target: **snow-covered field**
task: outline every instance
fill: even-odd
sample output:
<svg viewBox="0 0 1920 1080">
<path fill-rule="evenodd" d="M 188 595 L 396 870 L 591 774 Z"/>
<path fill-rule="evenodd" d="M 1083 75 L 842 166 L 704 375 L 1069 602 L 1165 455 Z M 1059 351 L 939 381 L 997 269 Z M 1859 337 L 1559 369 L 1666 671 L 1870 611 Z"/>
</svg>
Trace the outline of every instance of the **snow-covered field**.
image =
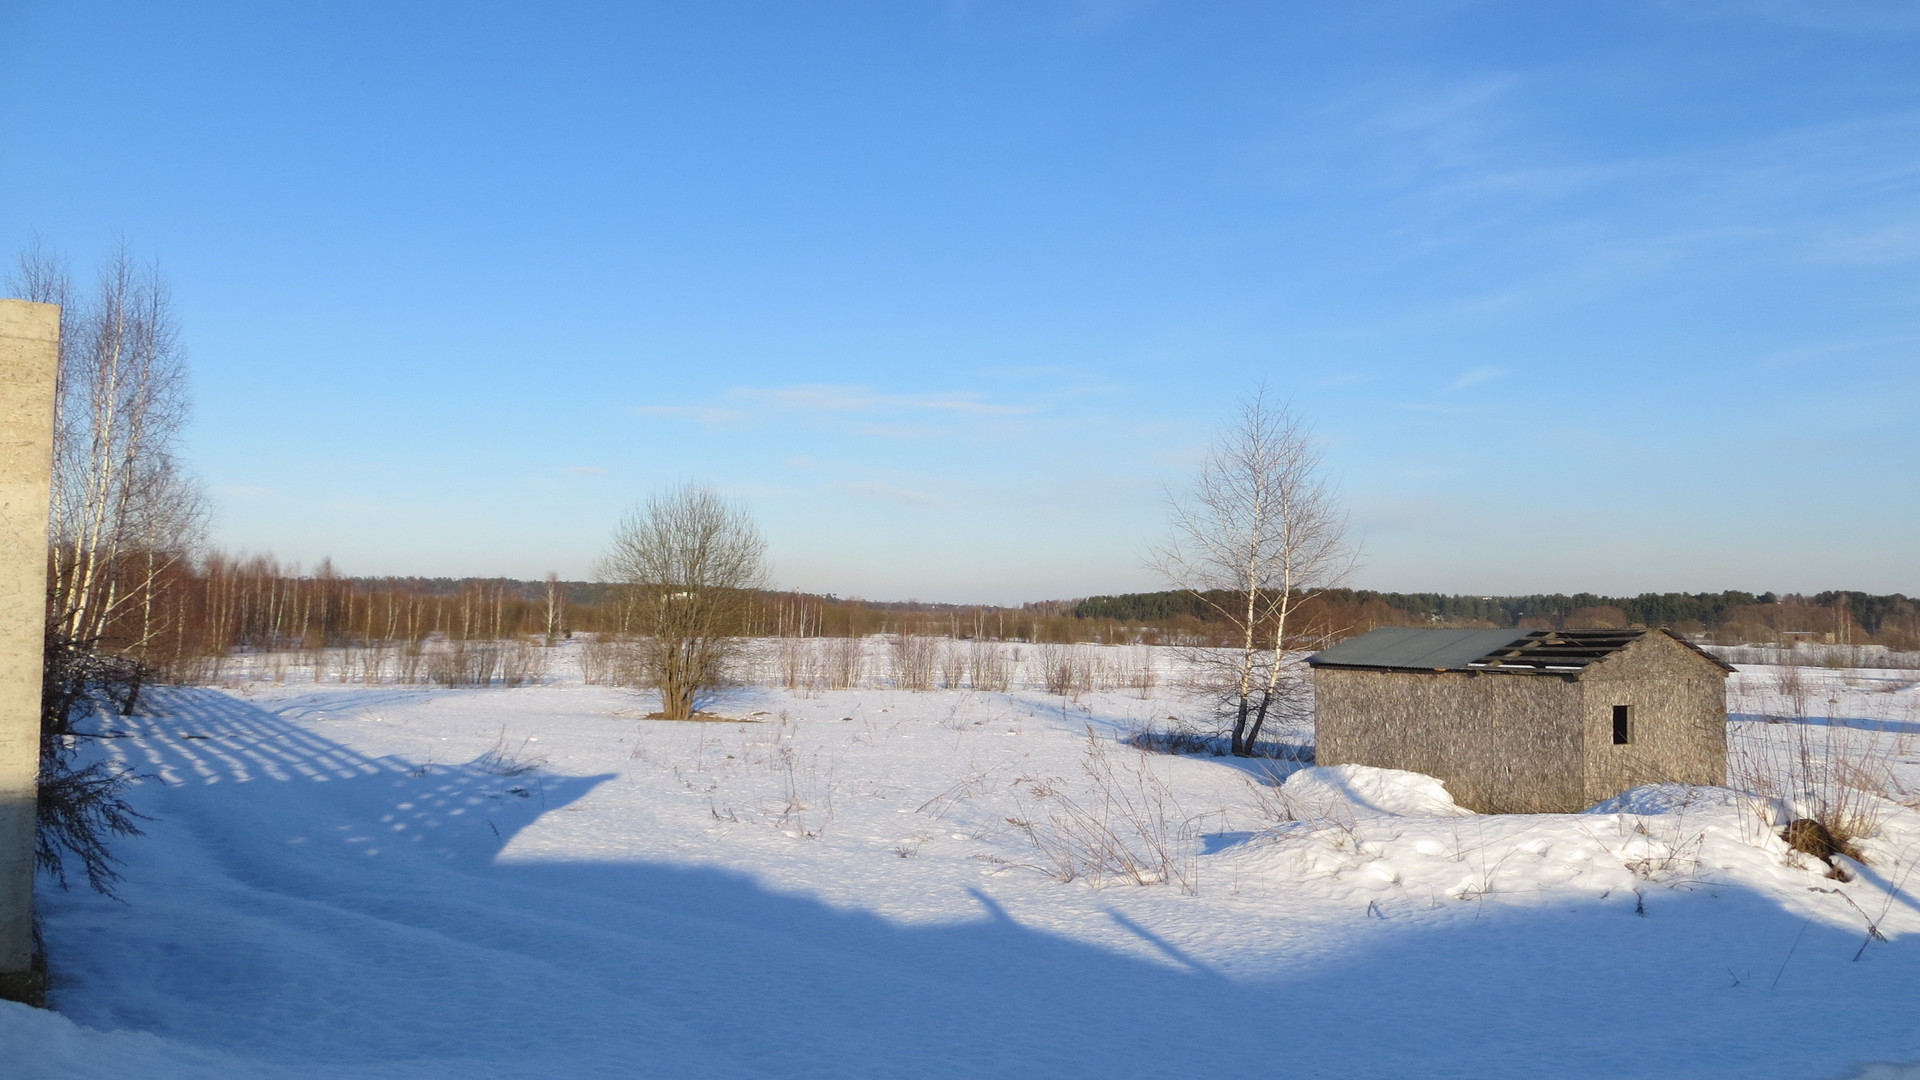
<svg viewBox="0 0 1920 1080">
<path fill-rule="evenodd" d="M 1768 807 L 1724 789 L 1645 788 L 1586 814 L 1490 817 L 1459 812 L 1438 785 L 1411 774 L 1135 752 L 1122 737 L 1195 708 L 1171 690 L 1087 694 L 735 690 L 714 707 L 732 723 L 653 722 L 639 694 L 583 684 L 566 658 L 540 687 L 474 691 L 299 683 L 160 690 L 104 744 L 151 776 L 134 791 L 149 835 L 125 842 L 124 902 L 42 887 L 57 1013 L 0 1003 L 0 1073 L 10 1077 L 1313 1077 L 1847 1077 L 1920 1057 L 1920 814 L 1889 801 L 1849 883 L 1788 850 L 1761 819 Z M 1816 671 L 1794 689 L 1813 701 L 1822 748 L 1840 741 L 1891 770 L 1890 794 L 1910 800 L 1920 791 L 1920 688 L 1894 671 Z M 1810 726 L 1751 718 L 1788 709 L 1776 672 L 1757 668 L 1734 677 L 1735 740 L 1748 762 L 1784 760 Z"/>
</svg>

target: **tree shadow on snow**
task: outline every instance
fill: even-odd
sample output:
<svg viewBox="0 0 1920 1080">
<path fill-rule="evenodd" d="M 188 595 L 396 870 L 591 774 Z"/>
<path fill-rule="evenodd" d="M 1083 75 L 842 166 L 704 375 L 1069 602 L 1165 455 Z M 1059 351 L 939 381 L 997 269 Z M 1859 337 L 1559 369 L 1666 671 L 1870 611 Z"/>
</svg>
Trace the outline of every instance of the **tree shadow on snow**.
<svg viewBox="0 0 1920 1080">
<path fill-rule="evenodd" d="M 1920 722 L 1871 717 L 1831 717 L 1813 716 L 1799 717 L 1752 713 L 1729 714 L 1729 721 L 1759 724 L 1793 724 L 1824 727 L 1843 727 L 1870 732 L 1880 732 L 1896 734 L 1920 734 Z"/>
</svg>

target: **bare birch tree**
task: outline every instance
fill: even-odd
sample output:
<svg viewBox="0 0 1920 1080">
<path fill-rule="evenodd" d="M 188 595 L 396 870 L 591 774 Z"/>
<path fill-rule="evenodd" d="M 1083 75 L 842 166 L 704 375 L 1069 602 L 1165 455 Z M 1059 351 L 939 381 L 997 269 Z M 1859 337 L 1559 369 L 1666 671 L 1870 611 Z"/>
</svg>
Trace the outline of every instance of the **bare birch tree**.
<svg viewBox="0 0 1920 1080">
<path fill-rule="evenodd" d="M 545 582 L 545 642 L 550 647 L 554 646 L 565 631 L 565 590 L 556 572 L 549 572 Z"/>
<path fill-rule="evenodd" d="M 9 286 L 26 299 L 61 305 L 61 324 L 49 540 L 48 633 L 43 683 L 37 847 L 38 863 L 65 884 L 64 857 L 75 857 L 93 888 L 106 893 L 117 876 L 107 844 L 110 836 L 138 834 L 137 815 L 120 795 L 129 775 L 100 762 L 78 766 L 75 721 L 85 714 L 94 695 L 103 691 L 127 712 L 137 699 L 149 652 L 175 608 L 159 602 L 162 585 L 199 541 L 206 511 L 199 486 L 181 467 L 174 452 L 187 412 L 185 364 L 166 284 L 154 267 L 137 264 L 123 247 L 108 257 L 91 296 L 77 293 L 62 260 L 35 246 L 22 254 Z"/>
<path fill-rule="evenodd" d="M 616 584 L 621 605 L 632 613 L 632 627 L 641 635 L 637 658 L 643 679 L 658 689 L 665 718 L 685 719 L 693 714 L 698 698 L 723 682 L 740 649 L 738 640 L 750 612 L 754 590 L 765 587 L 765 543 L 748 514 L 707 487 L 684 485 L 653 496 L 624 517 L 600 566 L 601 579 Z"/>
<path fill-rule="evenodd" d="M 1213 667 L 1208 689 L 1216 690 L 1232 717 L 1231 748 L 1234 755 L 1250 755 L 1265 722 L 1296 690 L 1285 661 L 1288 648 L 1298 643 L 1297 608 L 1319 591 L 1341 581 L 1354 564 L 1355 552 L 1347 540 L 1345 512 L 1322 475 L 1322 460 L 1311 439 L 1311 431 L 1290 407 L 1270 403 L 1263 388 L 1242 401 L 1237 417 L 1219 432 L 1186 498 L 1169 498 L 1170 537 L 1151 552 L 1150 563 L 1171 586 L 1189 592 L 1234 629 L 1236 648 L 1201 658 L 1203 669 Z"/>
<path fill-rule="evenodd" d="M 115 651 L 139 656 L 162 629 L 154 595 L 158 584 L 199 542 L 205 519 L 205 500 L 196 482 L 181 469 L 175 450 L 187 417 L 186 366 L 167 286 L 155 267 L 138 265 L 123 247 L 108 258 L 92 297 L 78 297 L 60 260 L 36 248 L 23 255 L 13 285 L 27 298 L 62 305 L 62 325 L 50 541 L 50 626 L 67 641 L 97 644 L 112 634 Z"/>
</svg>

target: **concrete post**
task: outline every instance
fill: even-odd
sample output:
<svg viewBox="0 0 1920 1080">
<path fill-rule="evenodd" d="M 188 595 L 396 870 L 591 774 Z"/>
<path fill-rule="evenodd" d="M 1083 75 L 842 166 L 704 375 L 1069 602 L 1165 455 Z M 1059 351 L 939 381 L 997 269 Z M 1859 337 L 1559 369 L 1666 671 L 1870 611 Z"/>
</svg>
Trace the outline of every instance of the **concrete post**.
<svg viewBox="0 0 1920 1080">
<path fill-rule="evenodd" d="M 35 816 L 47 562 L 47 539 L 60 313 L 57 305 L 0 299 L 0 997 L 37 1002 L 45 991 L 36 968 L 33 927 Z"/>
</svg>

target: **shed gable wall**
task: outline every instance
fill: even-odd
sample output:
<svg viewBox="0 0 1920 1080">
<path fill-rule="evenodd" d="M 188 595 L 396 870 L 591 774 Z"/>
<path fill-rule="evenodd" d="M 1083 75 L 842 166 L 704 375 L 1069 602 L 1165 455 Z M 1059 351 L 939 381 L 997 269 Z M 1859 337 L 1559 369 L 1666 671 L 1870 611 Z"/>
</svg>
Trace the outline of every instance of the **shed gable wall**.
<svg viewBox="0 0 1920 1080">
<path fill-rule="evenodd" d="M 1665 633 L 1650 633 L 1586 670 L 1579 681 L 1584 693 L 1585 801 L 1589 805 L 1635 786 L 1654 783 L 1724 784 L 1726 780 L 1725 671 Z M 1626 705 L 1633 707 L 1631 741 L 1625 745 L 1613 744 L 1613 706 Z"/>
</svg>

